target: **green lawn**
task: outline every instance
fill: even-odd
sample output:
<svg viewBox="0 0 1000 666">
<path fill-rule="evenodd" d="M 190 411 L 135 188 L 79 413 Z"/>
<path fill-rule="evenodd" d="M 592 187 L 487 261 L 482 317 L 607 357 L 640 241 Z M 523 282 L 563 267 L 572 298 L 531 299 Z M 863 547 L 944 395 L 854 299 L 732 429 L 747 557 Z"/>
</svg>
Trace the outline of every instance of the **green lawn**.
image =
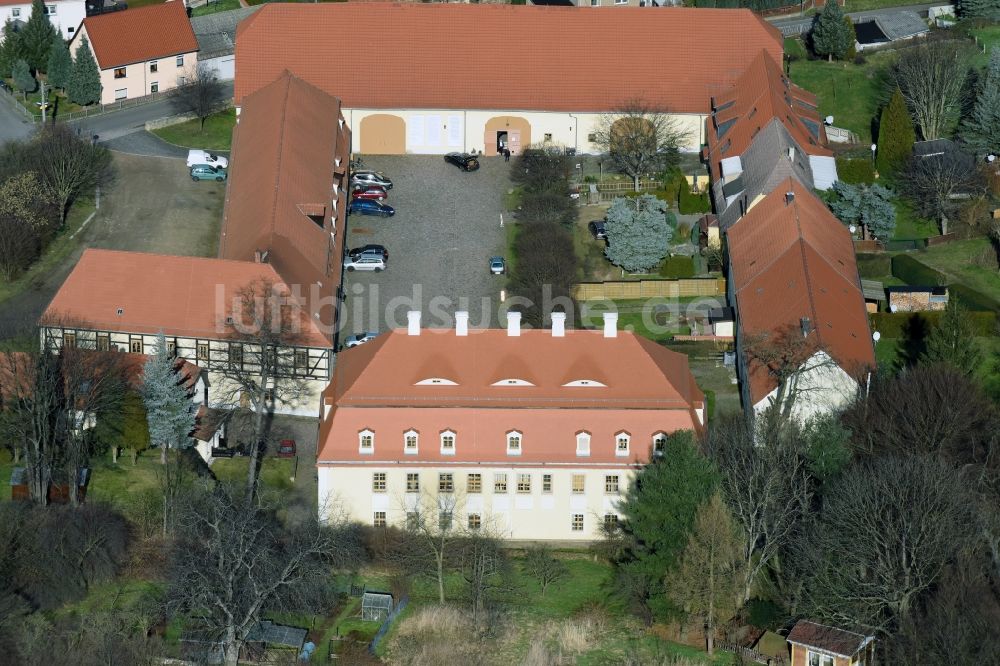
<svg viewBox="0 0 1000 666">
<path fill-rule="evenodd" d="M 834 126 L 844 128 L 856 133 L 863 144 L 871 141 L 871 125 L 879 106 L 879 100 L 882 89 L 880 71 L 892 57 L 891 53 L 883 52 L 870 55 L 864 65 L 836 61 L 831 63 L 821 60 L 808 60 L 803 57 L 789 64 L 791 81 L 817 95 L 820 115 L 824 117 L 830 115 L 834 116 Z M 802 48 L 799 44 L 794 52 L 803 53 Z"/>
<path fill-rule="evenodd" d="M 192 16 L 199 16 L 223 11 L 227 11 L 240 8 L 239 0 L 210 0 L 207 4 L 192 9 Z"/>
<path fill-rule="evenodd" d="M 51 118 L 53 113 L 60 115 L 81 110 L 85 108 L 70 101 L 64 92 L 48 88 L 46 97 L 50 104 L 47 117 Z M 14 99 L 37 118 L 41 118 L 41 111 L 37 104 L 41 99 L 40 89 L 26 95 L 18 93 L 14 95 Z M 14 88 L 12 79 L 7 79 L 7 84 Z"/>
<path fill-rule="evenodd" d="M 27 271 L 12 281 L 8 282 L 0 279 L 0 304 L 28 288 L 41 278 L 54 270 L 63 263 L 77 246 L 78 238 L 73 237 L 83 223 L 95 210 L 94 201 L 88 197 L 76 201 L 68 213 L 66 224 L 50 243 L 39 259 L 32 264 Z"/>
<path fill-rule="evenodd" d="M 975 36 L 981 51 L 984 49 L 988 52 L 992 47 L 1000 45 L 1000 25 L 994 25 L 985 27 L 972 29 L 970 33 Z"/>
<path fill-rule="evenodd" d="M 1000 272 L 993 269 L 980 267 L 974 263 L 974 259 L 982 253 L 993 251 L 990 241 L 985 238 L 975 238 L 933 247 L 918 252 L 914 257 L 945 274 L 954 282 L 959 282 L 1000 302 Z"/>
<path fill-rule="evenodd" d="M 129 9 L 151 5 L 160 4 L 167 0 L 128 0 L 128 5 Z"/>
<path fill-rule="evenodd" d="M 208 117 L 205 122 L 204 129 L 201 128 L 201 122 L 197 119 L 153 130 L 153 133 L 169 143 L 184 147 L 226 151 L 230 149 L 233 129 L 236 123 L 235 109 L 228 109 Z"/>
<path fill-rule="evenodd" d="M 893 236 L 893 240 L 908 240 L 925 238 L 939 234 L 938 224 L 932 220 L 920 217 L 914 210 L 909 200 L 898 196 L 895 201 L 897 215 L 896 226 Z"/>
</svg>

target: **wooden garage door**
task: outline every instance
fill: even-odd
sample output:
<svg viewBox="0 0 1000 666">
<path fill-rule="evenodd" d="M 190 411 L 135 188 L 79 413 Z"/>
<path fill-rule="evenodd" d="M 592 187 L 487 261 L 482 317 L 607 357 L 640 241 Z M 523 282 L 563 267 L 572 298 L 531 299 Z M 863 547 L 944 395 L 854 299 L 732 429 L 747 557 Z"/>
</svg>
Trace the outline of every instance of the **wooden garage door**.
<svg viewBox="0 0 1000 666">
<path fill-rule="evenodd" d="M 365 154 L 404 154 L 406 150 L 406 132 L 405 121 L 400 117 L 389 114 L 375 114 L 363 118 L 360 124 L 360 153 Z"/>
</svg>

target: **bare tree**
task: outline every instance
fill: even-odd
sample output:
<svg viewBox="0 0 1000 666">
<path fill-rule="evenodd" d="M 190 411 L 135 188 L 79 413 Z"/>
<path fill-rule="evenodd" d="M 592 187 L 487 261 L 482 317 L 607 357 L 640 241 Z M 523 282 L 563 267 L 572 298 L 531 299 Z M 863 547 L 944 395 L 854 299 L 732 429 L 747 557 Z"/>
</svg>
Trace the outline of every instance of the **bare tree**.
<svg viewBox="0 0 1000 666">
<path fill-rule="evenodd" d="M 59 207 L 60 223 L 64 224 L 71 204 L 79 195 L 91 193 L 95 187 L 105 184 L 113 177 L 112 157 L 108 149 L 80 137 L 64 123 L 56 123 L 42 127 L 32 143 L 32 163 L 44 186 Z"/>
<path fill-rule="evenodd" d="M 799 449 L 799 434 L 768 431 L 766 423 L 755 426 L 740 414 L 722 418 L 712 423 L 706 442 L 707 453 L 721 474 L 723 493 L 732 515 L 742 532 L 744 578 L 740 590 L 742 601 L 749 601 L 756 581 L 795 537 L 803 514 L 810 507 L 811 493 L 805 459 Z"/>
<path fill-rule="evenodd" d="M 562 580 L 569 574 L 565 563 L 555 557 L 550 547 L 544 544 L 530 546 L 525 553 L 523 564 L 525 572 L 539 583 L 543 597 L 549 586 Z"/>
<path fill-rule="evenodd" d="M 942 234 L 948 234 L 950 218 L 957 216 L 963 203 L 973 198 L 983 196 L 987 193 L 986 180 L 977 166 L 973 157 L 955 148 L 947 148 L 943 154 L 926 157 L 913 157 L 899 176 L 902 188 L 916 203 L 921 214 L 938 220 Z"/>
<path fill-rule="evenodd" d="M 200 122 L 200 128 L 203 132 L 205 122 L 208 117 L 226 108 L 227 104 L 224 87 L 219 79 L 215 70 L 200 62 L 193 78 L 184 84 L 174 89 L 171 98 L 171 104 L 178 113 L 194 115 Z"/>
<path fill-rule="evenodd" d="M 456 522 L 456 512 L 464 506 L 464 497 L 453 485 L 453 481 L 440 479 L 438 492 L 423 491 L 415 502 L 404 507 L 406 514 L 405 532 L 409 538 L 404 546 L 411 569 L 416 570 L 434 580 L 437 586 L 439 603 L 445 603 L 445 581 L 450 567 L 468 530 L 461 522 Z"/>
<path fill-rule="evenodd" d="M 969 71 L 968 46 L 960 41 L 928 40 L 916 46 L 902 50 L 897 61 L 890 71 L 891 80 L 901 91 L 924 140 L 940 139 L 958 119 L 967 89 L 965 84 Z"/>
<path fill-rule="evenodd" d="M 304 327 L 308 325 L 308 314 L 298 301 L 291 297 L 284 286 L 264 280 L 257 280 L 246 285 L 238 292 L 231 312 L 226 312 L 226 336 L 230 346 L 227 359 L 213 368 L 225 378 L 216 388 L 217 400 L 235 410 L 248 408 L 252 410 L 246 502 L 248 507 L 252 506 L 256 495 L 260 467 L 271 432 L 271 423 L 276 403 L 294 403 L 308 394 L 309 380 L 296 372 L 293 346 L 304 341 Z"/>
<path fill-rule="evenodd" d="M 500 540 L 481 529 L 476 531 L 469 531 L 459 544 L 458 551 L 459 570 L 465 583 L 473 622 L 478 626 L 485 621 L 491 608 L 498 599 L 511 590 L 512 573 L 509 560 Z"/>
<path fill-rule="evenodd" d="M 635 191 L 639 191 L 640 178 L 660 173 L 676 165 L 679 159 L 679 146 L 689 137 L 673 115 L 666 109 L 657 107 L 641 99 L 632 99 L 624 103 L 614 112 L 603 114 L 597 121 L 594 144 L 608 154 L 618 169 L 633 179 Z"/>
<path fill-rule="evenodd" d="M 338 533 L 311 520 L 289 528 L 279 523 L 273 507 L 254 506 L 250 511 L 230 489 L 219 487 L 210 494 L 192 495 L 178 505 L 176 539 L 171 555 L 172 562 L 167 605 L 168 612 L 191 614 L 191 623 L 209 640 L 219 641 L 223 647 L 226 664 L 234 666 L 248 634 L 266 611 L 306 612 L 319 609 L 326 601 L 327 583 L 331 567 L 344 565 L 334 554 L 339 553 Z"/>
<path fill-rule="evenodd" d="M 892 456 L 864 462 L 848 469 L 829 490 L 819 519 L 812 530 L 796 542 L 798 556 L 802 559 L 801 569 L 806 572 L 804 602 L 810 613 L 841 623 L 860 623 L 890 634 L 910 618 L 924 594 L 938 582 L 946 567 L 968 543 L 972 517 L 964 480 L 952 467 L 931 456 L 912 455 L 905 457 Z"/>
</svg>

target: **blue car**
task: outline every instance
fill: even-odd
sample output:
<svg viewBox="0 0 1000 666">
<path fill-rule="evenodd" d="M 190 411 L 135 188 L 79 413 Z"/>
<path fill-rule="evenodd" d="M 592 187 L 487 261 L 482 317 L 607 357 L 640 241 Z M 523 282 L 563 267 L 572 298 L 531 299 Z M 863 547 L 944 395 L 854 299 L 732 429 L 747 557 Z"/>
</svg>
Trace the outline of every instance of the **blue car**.
<svg viewBox="0 0 1000 666">
<path fill-rule="evenodd" d="M 353 199 L 348 207 L 347 213 L 358 213 L 366 215 L 376 215 L 384 217 L 392 216 L 395 212 L 392 206 L 374 200 L 358 199 Z"/>
</svg>

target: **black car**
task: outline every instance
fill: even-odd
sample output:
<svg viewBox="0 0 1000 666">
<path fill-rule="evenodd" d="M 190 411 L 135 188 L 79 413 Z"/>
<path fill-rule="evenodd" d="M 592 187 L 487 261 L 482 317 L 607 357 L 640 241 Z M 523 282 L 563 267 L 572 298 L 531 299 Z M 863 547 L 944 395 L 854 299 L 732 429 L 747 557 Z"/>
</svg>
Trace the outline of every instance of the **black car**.
<svg viewBox="0 0 1000 666">
<path fill-rule="evenodd" d="M 389 257 L 389 254 L 387 250 L 383 245 L 375 244 L 368 244 L 361 247 L 351 249 L 348 253 L 350 257 L 354 258 L 355 257 L 362 254 L 370 254 L 381 255 L 386 261 Z"/>
<path fill-rule="evenodd" d="M 596 220 L 590 222 L 588 225 L 589 230 L 595 239 L 600 240 L 607 240 L 606 225 L 606 220 Z"/>
<path fill-rule="evenodd" d="M 478 170 L 480 167 L 479 161 L 475 156 L 465 153 L 452 152 L 445 155 L 444 158 L 446 162 L 450 163 L 467 172 Z"/>
</svg>

